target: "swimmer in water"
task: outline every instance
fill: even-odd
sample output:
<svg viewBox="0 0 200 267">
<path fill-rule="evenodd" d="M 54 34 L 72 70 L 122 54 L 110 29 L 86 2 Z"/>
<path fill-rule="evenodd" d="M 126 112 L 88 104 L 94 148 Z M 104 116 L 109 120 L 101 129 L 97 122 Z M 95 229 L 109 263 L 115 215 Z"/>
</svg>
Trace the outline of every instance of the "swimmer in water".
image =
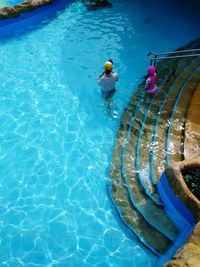
<svg viewBox="0 0 200 267">
<path fill-rule="evenodd" d="M 145 89 L 148 93 L 152 95 L 156 93 L 157 92 L 156 79 L 157 79 L 156 68 L 153 66 L 149 66 L 148 71 L 148 77 L 146 81 Z"/>
<path fill-rule="evenodd" d="M 101 94 L 104 99 L 107 100 L 111 98 L 113 98 L 112 97 L 116 91 L 115 85 L 116 81 L 118 81 L 119 78 L 117 72 L 114 72 L 113 69 L 113 61 L 111 60 L 109 60 L 104 63 L 104 69 L 105 69 L 99 77 L 98 81 L 97 82 L 101 87 Z"/>
</svg>

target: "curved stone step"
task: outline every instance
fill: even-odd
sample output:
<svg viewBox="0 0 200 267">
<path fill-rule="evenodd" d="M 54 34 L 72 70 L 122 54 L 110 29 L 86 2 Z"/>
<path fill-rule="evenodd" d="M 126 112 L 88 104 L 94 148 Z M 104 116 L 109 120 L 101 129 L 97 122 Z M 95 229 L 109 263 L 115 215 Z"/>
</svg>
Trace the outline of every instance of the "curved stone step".
<svg viewBox="0 0 200 267">
<path fill-rule="evenodd" d="M 195 90 L 200 82 L 200 69 L 197 69 L 197 70 L 186 83 L 181 93 L 180 99 L 178 99 L 178 102 L 170 119 L 170 128 L 168 128 L 167 152 L 168 161 L 179 162 L 177 161 L 182 161 L 184 158 L 184 153 L 183 155 L 184 147 L 184 132 L 186 119 L 186 115 L 193 95 Z M 193 151 L 195 148 L 195 151 L 197 147 L 193 142 L 192 147 L 194 144 Z M 199 140 L 195 138 L 190 138 L 190 142 L 194 139 Z M 196 94 L 195 97 L 197 99 Z M 187 141 L 186 144 L 188 143 Z"/>
<path fill-rule="evenodd" d="M 141 129 L 142 122 L 140 121 L 143 115 L 140 109 L 136 114 L 136 118 L 134 122 L 134 126 L 129 138 L 130 140 L 126 152 L 125 156 L 126 168 L 125 172 L 127 177 L 127 183 L 130 189 L 130 194 L 133 201 L 148 221 L 151 221 L 153 225 L 159 229 L 163 229 L 168 236 L 175 238 L 178 234 L 178 230 L 165 213 L 163 209 L 157 207 L 149 198 L 144 196 L 144 190 L 141 185 L 138 178 L 138 171 L 135 167 L 133 161 L 137 160 L 134 158 L 136 153 L 135 148 L 137 142 L 137 138 L 140 127 Z M 143 102 L 143 108 L 146 103 Z M 154 119 L 157 117 L 155 115 Z M 163 97 L 162 90 L 161 92 Z M 145 107 L 144 110 L 148 107 Z"/>
<path fill-rule="evenodd" d="M 132 127 L 132 130 L 130 135 L 129 140 L 134 140 L 134 142 L 137 141 L 138 135 L 139 132 L 142 126 L 142 121 L 149 106 L 151 98 L 149 98 L 147 93 L 146 93 L 144 89 L 145 87 L 145 80 L 144 82 L 140 84 L 139 88 L 135 94 L 133 96 L 127 108 L 124 112 L 122 117 L 120 129 L 121 127 L 123 130 L 128 132 L 130 125 L 134 125 L 134 127 Z M 169 70 L 173 65 L 172 63 L 166 66 L 167 65 L 160 64 L 160 62 L 159 61 L 158 66 L 159 72 L 157 84 L 159 88 L 164 80 L 165 81 L 167 77 L 169 74 Z"/>
<path fill-rule="evenodd" d="M 167 96 L 167 101 L 163 102 L 159 111 L 159 116 L 157 116 L 156 134 L 155 134 L 153 142 L 154 144 L 154 160 L 153 158 L 154 164 L 154 176 L 156 180 L 157 181 L 158 181 L 165 167 L 166 155 L 166 136 L 167 130 L 169 126 L 169 121 L 173 108 L 175 102 L 180 90 L 184 84 L 185 80 L 190 77 L 195 69 L 199 66 L 200 62 L 199 58 L 193 62 L 182 74 L 175 82 L 169 92 Z"/>
<path fill-rule="evenodd" d="M 134 168 L 136 159 L 135 154 L 134 138 L 129 138 L 132 140 L 128 143 L 126 152 L 124 156 L 124 160 L 125 166 L 124 171 L 122 174 L 125 180 L 125 183 L 128 189 L 131 200 L 147 221 L 157 229 L 171 239 L 174 240 L 177 236 L 179 232 L 175 225 L 174 225 L 166 214 L 162 206 L 157 205 L 156 202 L 151 199 L 146 193 L 139 179 L 137 170 Z"/>
<path fill-rule="evenodd" d="M 140 142 L 139 146 L 145 149 L 139 149 L 139 153 L 143 154 L 142 155 L 142 159 L 140 163 L 137 164 L 140 166 L 142 177 L 147 176 L 149 172 L 150 174 L 151 179 L 144 179 L 144 184 L 146 181 L 146 186 L 151 192 L 151 194 L 157 196 L 156 193 L 155 186 L 152 186 L 158 181 L 155 181 L 154 176 L 152 172 L 154 167 L 153 162 L 151 159 L 152 157 L 150 152 L 149 154 L 149 149 L 151 152 L 151 144 L 152 146 L 151 137 L 155 134 L 152 130 L 152 124 L 154 123 L 155 119 L 155 118 L 158 114 L 159 107 L 162 103 L 159 98 L 160 98 L 160 94 L 158 98 L 157 96 L 152 106 L 154 107 L 149 110 L 150 116 L 147 117 L 146 124 L 143 131 L 141 135 Z M 187 66 L 189 62 L 190 62 L 194 59 L 190 58 L 189 59 L 185 59 L 180 62 L 176 71 L 175 75 L 171 76 L 175 80 L 185 66 Z M 190 48 L 197 48 L 199 47 L 199 43 L 198 41 L 194 41 L 183 47 L 177 50 L 182 50 Z M 170 85 L 172 78 L 168 84 L 167 82 L 165 87 L 168 88 Z M 167 61 L 161 61 L 160 64 L 161 66 Z M 161 91 L 164 91 L 163 87 Z M 160 176 L 159 175 L 157 180 L 158 180 Z M 152 183 L 151 185 L 151 181 L 153 179 Z M 151 161 L 151 164 L 148 163 Z"/>
<path fill-rule="evenodd" d="M 119 130 L 117 140 L 113 152 L 113 157 L 110 174 L 112 179 L 112 185 L 110 191 L 112 198 L 113 202 L 117 209 L 120 214 L 120 216 L 125 223 L 128 224 L 131 229 L 134 229 L 134 231 L 143 243 L 147 244 L 152 251 L 158 255 L 162 255 L 168 250 L 172 243 L 172 241 L 157 230 L 148 223 L 137 209 L 133 205 L 131 201 L 128 193 L 126 184 L 124 182 L 121 171 L 121 161 L 118 156 L 118 155 L 122 153 L 124 142 L 126 136 L 126 132 L 123 129 Z M 159 242 L 156 241 L 159 240 Z"/>
<path fill-rule="evenodd" d="M 125 143 L 127 130 L 129 129 L 130 125 L 130 119 L 142 104 L 143 100 L 144 92 L 144 83 L 142 83 L 137 91 L 132 98 L 132 100 L 129 104 L 123 115 L 121 124 L 118 132 L 113 152 L 111 170 L 110 174 L 112 179 L 112 188 L 111 193 L 114 203 L 117 207 L 118 211 L 120 210 L 122 219 L 127 223 L 133 228 L 135 229 L 136 233 L 146 241 L 157 253 L 162 254 L 170 247 L 172 241 L 150 225 L 141 214 L 134 206 L 130 200 L 130 196 L 128 193 L 126 184 L 124 182 L 121 166 L 121 157 L 122 153 Z M 162 243 L 162 246 L 158 245 L 153 241 L 156 235 Z M 165 68 L 162 73 L 164 78 L 169 71 Z"/>
<path fill-rule="evenodd" d="M 189 159 L 200 156 L 200 107 L 200 85 L 198 85 L 194 93 L 189 106 L 186 118 L 185 128 L 184 149 L 184 155 L 185 159 Z"/>
<path fill-rule="evenodd" d="M 172 241 L 170 240 L 165 236 L 150 225 L 148 223 L 140 214 L 137 210 L 135 210 L 128 205 L 127 204 L 128 199 L 124 199 L 124 195 L 122 194 L 121 195 L 113 192 L 113 189 L 109 189 L 109 192 L 112 200 L 121 218 L 125 223 L 137 236 L 141 242 L 142 242 L 157 255 L 160 256 L 166 253 L 167 250 L 171 247 L 172 243 Z M 126 194 L 125 194 L 126 197 L 128 195 Z M 159 240 L 159 242 L 156 241 Z"/>
<path fill-rule="evenodd" d="M 127 167 L 124 173 L 121 174 L 125 180 L 125 186 L 127 186 L 129 196 L 132 202 L 141 213 L 146 220 L 164 234 L 168 237 L 173 240 L 177 237 L 178 231 L 174 224 L 170 220 L 167 216 L 162 208 L 157 206 L 146 194 L 144 190 L 139 181 L 136 173 L 132 176 L 135 178 L 134 183 L 131 180 L 131 174 L 129 175 L 129 171 Z M 136 139 L 133 137 L 139 129 L 140 125 L 139 124 L 137 128 L 137 122 L 134 121 L 134 132 L 131 132 L 131 136 L 129 137 L 129 141 L 125 155 L 125 160 L 126 164 L 124 164 L 129 166 L 129 159 L 130 161 L 130 166 L 134 166 L 134 154 L 131 149 L 134 149 L 134 143 Z M 126 136 L 125 138 L 125 134 L 122 139 L 123 143 L 119 152 L 118 150 L 118 154 L 120 154 L 125 144 Z M 134 111 L 136 117 L 138 122 L 138 113 L 142 115 L 140 107 L 138 110 Z M 144 112 L 145 108 L 149 103 L 143 100 L 142 105 Z M 127 125 L 130 126 L 130 122 L 126 121 L 123 125 Z M 118 171 L 120 171 L 120 159 L 117 164 L 119 167 Z M 166 72 L 163 73 L 166 75 Z M 130 154 L 129 150 L 130 148 Z M 126 177 L 124 177 L 127 176 L 127 180 Z M 143 89 L 144 91 L 144 86 Z M 123 163 L 123 158 L 122 161 Z M 122 171 L 123 172 L 123 168 Z"/>
<path fill-rule="evenodd" d="M 141 92 L 139 92 L 141 87 L 143 94 L 144 92 L 144 82 L 137 91 L 137 95 L 139 95 L 140 101 L 140 105 L 138 109 L 133 111 L 134 117 L 134 125 L 134 129 L 133 129 L 131 134 L 134 139 L 137 139 L 140 128 L 141 130 L 142 125 L 142 121 L 148 108 L 152 98 L 147 95 L 149 94 L 145 94 L 145 96 L 141 96 Z M 158 70 L 162 69 L 159 72 L 158 79 L 158 83 L 157 84 L 159 88 L 161 85 L 167 78 L 168 77 L 170 68 L 172 68 L 173 64 L 171 61 L 168 65 L 158 62 L 158 66 L 157 68 Z M 131 110 L 134 105 L 135 99 L 135 94 L 134 96 L 131 100 L 127 109 L 124 113 L 122 119 L 122 123 L 124 126 L 126 121 L 126 125 L 130 126 L 130 114 L 132 113 L 127 114 L 127 110 Z M 155 118 L 153 118 L 153 113 L 152 113 L 150 118 L 149 119 L 155 120 Z M 145 147 L 148 146 L 149 148 L 149 143 L 145 143 Z M 146 138 L 148 137 L 148 132 L 144 139 L 147 140 Z M 160 93 L 164 95 L 162 91 L 158 92 Z M 171 82 L 167 83 L 170 84 Z M 126 118 L 126 120 L 123 119 Z M 157 196 L 156 196 L 154 197 L 159 197 Z"/>
<path fill-rule="evenodd" d="M 160 91 L 152 98 L 145 94 L 144 87 L 144 82 L 140 84 L 138 89 L 131 99 L 126 109 L 123 114 L 121 124 L 117 136 L 113 152 L 113 156 L 110 175 L 112 179 L 112 185 L 109 191 L 113 202 L 121 218 L 125 223 L 139 238 L 142 242 L 158 255 L 164 254 L 162 258 L 166 260 L 177 248 L 177 244 L 179 244 L 183 234 L 181 229 L 174 219 L 181 220 L 181 216 L 175 211 L 171 212 L 169 207 L 164 207 L 158 204 L 156 200 L 156 179 L 151 183 L 152 192 L 146 190 L 146 186 L 140 176 L 143 176 L 149 180 L 149 170 L 153 176 L 158 173 L 152 171 L 156 165 L 153 164 L 154 156 L 154 149 L 156 145 L 160 146 L 160 143 L 154 144 L 154 141 L 163 142 L 164 148 L 164 152 L 166 147 L 166 137 L 169 126 L 164 120 L 171 118 L 171 111 L 174 107 L 175 99 L 177 99 L 178 89 L 174 89 L 173 93 L 169 92 L 173 84 L 179 84 L 182 89 L 185 80 L 195 68 L 193 64 L 184 74 L 182 70 L 192 62 L 192 58 L 189 59 L 184 60 L 179 64 L 176 72 L 168 82 L 164 82 Z M 162 76 L 162 71 L 158 74 L 158 82 L 164 81 L 169 70 L 166 65 L 166 74 Z M 158 62 L 158 70 L 163 67 L 166 61 Z M 169 109 L 166 108 L 166 104 L 162 102 L 169 97 Z M 189 47 L 195 48 L 199 43 L 192 42 Z M 142 170 L 147 166 L 146 174 L 144 176 Z M 164 133 L 164 137 L 157 138 L 160 133 Z M 165 152 L 160 156 L 165 159 Z M 170 62 L 171 67 L 174 63 Z M 169 218 L 165 213 L 167 211 Z"/>
<path fill-rule="evenodd" d="M 151 173 L 150 163 L 152 146 L 152 137 L 154 134 L 154 126 L 159 110 L 161 103 L 162 105 L 163 99 L 164 99 L 169 87 L 172 85 L 173 81 L 172 79 L 168 82 L 164 81 L 157 94 L 152 97 L 149 97 L 149 106 L 145 113 L 147 113 L 146 118 L 144 118 L 141 124 L 139 141 L 137 144 L 137 152 L 140 156 L 139 155 L 138 166 L 138 172 L 139 172 L 145 186 L 156 199 L 157 195 L 157 192 L 153 175 Z M 179 65 L 175 75 L 172 77 L 175 79 L 178 77 L 183 67 L 187 66 L 188 62 L 188 60 L 186 60 L 182 62 L 181 66 Z M 145 177 L 146 179 L 143 178 Z"/>
<path fill-rule="evenodd" d="M 156 149 L 157 147 L 154 143 L 152 148 L 152 142 L 153 138 L 152 137 L 156 134 L 154 130 L 157 117 L 159 114 L 160 106 L 161 106 L 168 91 L 168 90 L 172 85 L 175 79 L 179 77 L 180 73 L 184 67 L 186 67 L 191 60 L 184 60 L 181 65 L 179 65 L 175 75 L 173 77 L 174 79 L 163 83 L 162 88 L 160 88 L 158 92 L 153 98 L 149 98 L 150 105 L 151 105 L 148 111 L 147 110 L 148 114 L 145 120 L 143 120 L 142 125 L 143 129 L 140 129 L 140 135 L 139 144 L 137 150 L 138 150 L 140 155 L 138 164 L 141 174 L 142 177 L 149 177 L 149 175 L 151 179 L 146 179 L 146 183 L 151 193 L 151 194 L 155 195 L 156 194 L 154 185 L 156 182 L 154 178 L 154 176 L 152 172 L 153 167 L 153 163 L 151 163 L 151 159 L 152 157 L 151 153 L 154 148 Z"/>
</svg>

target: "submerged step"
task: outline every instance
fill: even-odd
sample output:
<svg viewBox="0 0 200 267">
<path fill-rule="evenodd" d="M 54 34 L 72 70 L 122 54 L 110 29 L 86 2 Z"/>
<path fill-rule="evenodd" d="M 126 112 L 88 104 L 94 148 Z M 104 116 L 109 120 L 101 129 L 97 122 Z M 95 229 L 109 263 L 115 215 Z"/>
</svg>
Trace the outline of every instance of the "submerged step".
<svg viewBox="0 0 200 267">
<path fill-rule="evenodd" d="M 176 226 L 172 222 L 166 214 L 162 206 L 153 201 L 146 193 L 139 180 L 137 171 L 134 167 L 134 161 L 137 159 L 133 155 L 134 146 L 132 144 L 128 144 L 129 149 L 131 149 L 131 154 L 127 148 L 127 152 L 124 157 L 124 162 L 125 166 L 123 174 L 127 188 L 128 188 L 129 196 L 132 202 L 140 212 L 145 219 L 153 226 L 168 237 L 173 240 L 176 238 L 179 232 Z"/>
<path fill-rule="evenodd" d="M 158 84 L 159 89 L 156 95 L 152 96 L 146 95 L 144 100 L 141 106 L 135 115 L 135 119 L 130 139 L 137 140 L 137 144 L 135 144 L 137 147 L 138 160 L 136 164 L 137 164 L 138 174 L 140 176 L 140 180 L 142 180 L 143 185 L 155 199 L 158 199 L 157 191 L 155 185 L 156 181 L 154 175 L 152 171 L 154 167 L 153 162 L 151 162 L 152 154 L 152 144 L 153 136 L 155 135 L 154 126 L 156 122 L 160 107 L 162 104 L 169 87 L 173 84 L 172 78 L 169 82 L 165 83 L 166 73 L 163 76 L 161 72 L 159 74 L 161 84 Z M 183 67 L 187 66 L 192 60 L 186 60 L 182 62 L 181 66 L 178 67 L 176 74 L 173 78 L 177 78 Z"/>
<path fill-rule="evenodd" d="M 159 256 L 164 254 L 169 249 L 172 244 L 172 241 L 149 224 L 148 223 L 139 212 L 135 209 L 134 208 L 129 201 L 126 189 L 125 187 L 121 186 L 118 191 L 114 191 L 113 188 L 109 189 L 111 197 L 116 208 L 121 218 L 127 225 L 137 236 L 140 240 L 141 241 L 151 249 L 155 254 L 159 255 Z"/>
<path fill-rule="evenodd" d="M 167 160 L 177 162 L 183 160 L 184 158 L 183 151 L 184 153 L 184 131 L 187 111 L 189 107 L 192 97 L 197 86 L 200 81 L 200 70 L 198 69 L 197 69 L 186 82 L 184 86 L 180 92 L 180 96 L 177 99 L 175 104 L 173 110 L 170 120 L 170 127 L 168 128 L 166 149 L 167 151 Z M 190 141 L 197 138 L 192 137 L 194 138 L 190 138 Z M 196 147 L 193 143 L 192 145 L 196 150 Z M 194 111 L 197 112 L 198 108 Z"/>
<path fill-rule="evenodd" d="M 110 189 L 110 193 L 113 201 L 123 221 L 128 224 L 130 228 L 134 230 L 137 235 L 144 244 L 148 245 L 152 251 L 158 255 L 161 255 L 167 251 L 171 245 L 172 241 L 168 237 L 164 235 L 159 231 L 150 225 L 141 214 L 134 206 L 130 199 L 129 193 L 128 193 L 126 184 L 125 184 L 122 176 L 121 167 L 121 159 L 117 156 L 122 153 L 125 137 L 125 132 L 121 129 L 118 133 L 118 137 L 114 147 L 113 156 L 110 175 L 112 179 L 112 186 Z M 159 243 L 155 240 L 160 240 Z"/>
<path fill-rule="evenodd" d="M 143 115 L 140 108 L 135 113 L 135 119 L 133 123 L 130 127 L 131 127 L 130 135 L 128 137 L 128 141 L 122 157 L 122 174 L 124 178 L 126 186 L 127 186 L 130 198 L 133 204 L 140 212 L 145 219 L 153 226 L 167 236 L 173 240 L 176 238 L 179 233 L 177 228 L 169 218 L 166 214 L 163 208 L 153 201 L 146 193 L 143 187 L 139 178 L 138 170 L 136 167 L 137 158 L 136 147 L 138 142 L 139 132 L 142 126 L 142 122 L 141 118 L 145 117 L 145 112 Z M 143 106 L 143 110 L 148 109 L 149 104 L 148 100 L 142 102 Z"/>
<path fill-rule="evenodd" d="M 200 85 L 198 85 L 191 100 L 190 105 L 188 109 L 186 120 L 185 130 L 184 149 L 184 155 L 185 159 L 189 159 L 190 158 L 199 156 L 200 152 L 200 129 L 199 125 L 200 111 Z"/>
<path fill-rule="evenodd" d="M 152 161 L 154 162 L 154 171 L 153 175 L 154 175 L 156 181 L 158 181 L 165 167 L 166 157 L 166 139 L 168 127 L 169 127 L 170 119 L 174 105 L 181 89 L 184 86 L 185 80 L 189 78 L 199 65 L 200 64 L 200 60 L 198 59 L 193 61 L 192 61 L 191 65 L 188 66 L 182 73 L 180 77 L 178 77 L 170 88 L 168 93 L 167 93 L 165 101 L 163 101 L 163 103 L 160 107 L 158 117 L 157 115 L 157 120 L 154 129 L 154 137 L 153 142 L 152 140 L 154 146 L 153 149 L 154 149 L 153 154 L 154 157 Z"/>
<path fill-rule="evenodd" d="M 200 64 L 200 59 L 187 58 L 181 61 L 171 79 L 166 79 L 169 75 L 170 68 L 163 68 L 164 62 L 158 62 L 159 72 L 157 84 L 159 89 L 155 95 L 151 96 L 146 93 L 144 89 L 144 81 L 140 85 L 123 114 L 121 124 L 117 136 L 113 153 L 112 165 L 110 174 L 112 179 L 112 184 L 109 188 L 111 198 L 121 218 L 125 223 L 137 236 L 140 240 L 156 254 L 160 256 L 159 266 L 172 256 L 175 252 L 186 240 L 193 226 L 187 220 L 181 212 L 172 207 L 172 202 L 162 203 L 163 198 L 160 200 L 157 190 L 157 182 L 164 169 L 167 158 L 171 160 L 181 158 L 183 125 L 185 121 L 186 111 L 195 88 L 195 83 L 190 79 L 192 75 L 197 78 L 199 74 L 194 74 Z M 172 142 L 176 143 L 174 147 L 176 154 L 171 153 Z M 187 86 L 188 90 L 186 90 L 186 81 L 188 82 Z"/>
</svg>

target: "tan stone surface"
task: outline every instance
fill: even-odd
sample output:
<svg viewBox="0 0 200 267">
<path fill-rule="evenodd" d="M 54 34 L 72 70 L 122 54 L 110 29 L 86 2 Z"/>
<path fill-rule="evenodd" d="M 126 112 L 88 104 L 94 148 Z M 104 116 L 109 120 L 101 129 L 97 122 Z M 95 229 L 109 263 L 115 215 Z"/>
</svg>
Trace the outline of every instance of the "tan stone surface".
<svg viewBox="0 0 200 267">
<path fill-rule="evenodd" d="M 187 114 L 185 127 L 185 131 L 184 150 L 184 155 L 185 159 L 189 159 L 200 155 L 200 84 L 199 84 L 192 98 Z"/>
<path fill-rule="evenodd" d="M 199 267 L 200 265 L 200 221 L 196 226 L 194 230 L 186 244 L 180 249 L 178 250 L 176 254 L 172 259 L 172 260 L 164 265 L 164 267 Z"/>
</svg>

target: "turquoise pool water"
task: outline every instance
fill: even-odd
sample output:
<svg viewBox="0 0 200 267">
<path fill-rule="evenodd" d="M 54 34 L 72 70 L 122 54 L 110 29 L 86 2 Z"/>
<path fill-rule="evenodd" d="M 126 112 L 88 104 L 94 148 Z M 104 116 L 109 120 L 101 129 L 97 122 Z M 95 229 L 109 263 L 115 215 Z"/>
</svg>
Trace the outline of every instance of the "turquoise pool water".
<svg viewBox="0 0 200 267">
<path fill-rule="evenodd" d="M 17 4 L 19 4 L 26 1 L 21 0 L 0 0 L 0 9 L 2 7 L 9 6 L 13 6 Z"/>
<path fill-rule="evenodd" d="M 1 82 L 0 99 L 0 121 L 1 125 L 0 144 L 0 266 L 14 267 L 19 266 L 33 267 L 48 266 L 94 266 L 103 267 L 110 266 L 153 267 L 156 259 L 121 222 L 109 198 L 106 187 L 109 182 L 109 167 L 113 145 L 123 110 L 144 74 L 148 65 L 145 55 L 152 50 L 160 52 L 174 49 L 195 38 L 199 37 L 198 16 L 184 5 L 177 10 L 171 8 L 177 6 L 169 1 L 167 6 L 158 5 L 159 1 L 133 1 L 113 0 L 113 8 L 90 12 L 78 1 L 69 6 L 52 21 L 28 32 L 0 42 L 1 66 L 0 78 Z M 102 69 L 103 61 L 111 57 L 120 76 L 112 109 L 118 114 L 114 116 L 107 114 L 100 95 L 100 90 L 95 82 Z"/>
</svg>

